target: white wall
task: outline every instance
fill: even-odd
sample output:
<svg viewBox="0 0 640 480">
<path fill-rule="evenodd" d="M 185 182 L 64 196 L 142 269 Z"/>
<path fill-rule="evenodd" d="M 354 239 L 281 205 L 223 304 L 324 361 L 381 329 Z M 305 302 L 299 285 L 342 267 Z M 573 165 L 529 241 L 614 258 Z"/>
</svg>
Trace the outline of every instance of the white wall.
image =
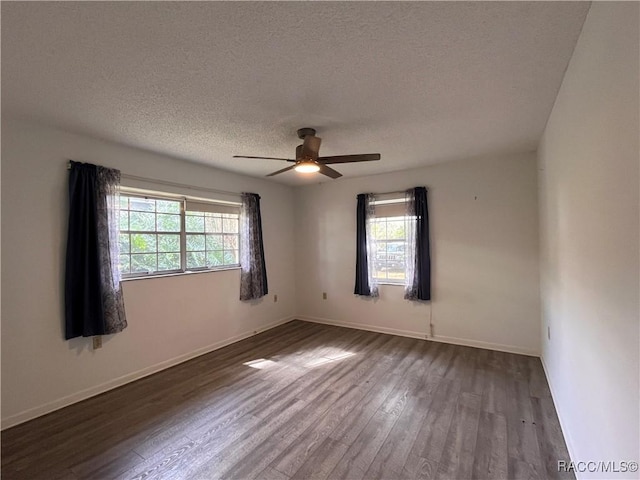
<svg viewBox="0 0 640 480">
<path fill-rule="evenodd" d="M 534 153 L 499 158 L 471 159 L 389 174 L 339 180 L 296 189 L 296 233 L 297 311 L 299 318 L 316 320 L 424 338 L 429 331 L 429 316 L 432 315 L 436 338 L 440 340 L 531 354 L 539 354 L 539 288 L 537 188 L 536 161 Z M 353 295 L 355 275 L 355 223 L 356 195 L 360 193 L 397 191 L 420 185 L 428 187 L 432 259 L 432 303 L 418 303 L 404 300 L 402 286 L 381 286 L 379 299 L 373 300 Z M 328 300 L 322 300 L 322 292 L 327 292 Z"/>
<path fill-rule="evenodd" d="M 603 3 L 592 4 L 539 148 L 540 191 L 542 334 L 543 360 L 567 443 L 574 461 L 609 461 L 638 460 L 640 447 L 639 438 L 639 266 L 638 109 L 639 4 Z M 608 473 L 596 475 L 602 478 L 621 478 L 626 475 Z M 625 476 L 637 479 L 637 473 Z M 547 326 L 552 338 L 547 340 Z"/>
<path fill-rule="evenodd" d="M 3 119 L 2 168 L 2 426 L 6 427 L 60 407 L 205 351 L 292 317 L 295 306 L 294 268 L 290 256 L 293 246 L 293 189 L 259 179 L 238 175 L 28 123 Z M 63 340 L 63 287 L 67 216 L 67 159 L 119 168 L 124 173 L 192 185 L 235 191 L 251 191 L 261 194 L 265 249 L 270 295 L 256 303 L 239 302 L 239 270 L 195 274 L 124 282 L 123 290 L 129 327 L 120 334 L 104 337 L 103 349 L 92 351 L 89 339 Z M 199 191 L 185 193 L 200 196 L 216 196 Z M 278 303 L 273 303 L 273 294 L 278 294 Z"/>
</svg>

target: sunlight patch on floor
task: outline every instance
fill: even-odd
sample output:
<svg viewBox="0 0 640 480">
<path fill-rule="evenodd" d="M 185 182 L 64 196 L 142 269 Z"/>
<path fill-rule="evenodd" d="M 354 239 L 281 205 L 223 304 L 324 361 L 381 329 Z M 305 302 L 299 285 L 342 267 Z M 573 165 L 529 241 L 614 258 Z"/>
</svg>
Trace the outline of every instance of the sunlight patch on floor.
<svg viewBox="0 0 640 480">
<path fill-rule="evenodd" d="M 312 368 L 314 367 L 341 360 L 342 360 L 353 356 L 357 354 L 350 352 L 345 352 L 338 355 L 333 355 L 330 357 L 325 356 L 314 359 L 304 365 Z"/>
<path fill-rule="evenodd" d="M 243 363 L 243 365 L 250 366 L 248 367 L 259 369 L 265 369 L 277 364 L 274 361 L 262 358 L 261 358 L 259 359 L 258 359 Z"/>
</svg>

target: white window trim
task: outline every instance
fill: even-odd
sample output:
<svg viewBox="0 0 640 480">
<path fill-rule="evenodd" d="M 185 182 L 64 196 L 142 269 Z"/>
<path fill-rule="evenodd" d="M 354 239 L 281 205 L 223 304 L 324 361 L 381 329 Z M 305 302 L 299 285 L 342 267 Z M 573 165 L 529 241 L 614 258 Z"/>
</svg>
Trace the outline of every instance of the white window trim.
<svg viewBox="0 0 640 480">
<path fill-rule="evenodd" d="M 396 194 L 382 194 L 374 201 L 372 203 L 376 208 L 376 214 L 375 218 L 383 218 L 406 217 L 406 210 L 405 206 L 407 202 L 405 196 L 399 196 Z M 376 278 L 377 285 L 400 287 L 404 288 L 406 284 L 406 279 L 394 281 L 387 278 L 382 279 Z M 382 212 L 382 215 L 378 215 L 378 212 Z M 385 214 L 385 210 L 390 214 Z"/>
<path fill-rule="evenodd" d="M 186 207 L 187 203 L 202 206 L 209 205 L 214 208 L 205 211 L 213 212 L 216 206 L 220 206 L 220 213 L 233 213 L 234 210 L 240 213 L 241 202 L 235 202 L 198 197 L 132 187 L 121 186 L 119 190 L 119 195 L 141 197 L 159 200 L 171 200 L 180 202 L 180 216 L 181 220 L 180 235 L 180 260 L 181 268 L 177 270 L 173 270 L 150 272 L 121 273 L 121 281 L 128 281 L 155 278 L 234 270 L 240 269 L 240 263 L 231 265 L 226 265 L 211 267 L 191 268 L 186 268 L 186 257 L 187 253 L 186 244 Z"/>
</svg>

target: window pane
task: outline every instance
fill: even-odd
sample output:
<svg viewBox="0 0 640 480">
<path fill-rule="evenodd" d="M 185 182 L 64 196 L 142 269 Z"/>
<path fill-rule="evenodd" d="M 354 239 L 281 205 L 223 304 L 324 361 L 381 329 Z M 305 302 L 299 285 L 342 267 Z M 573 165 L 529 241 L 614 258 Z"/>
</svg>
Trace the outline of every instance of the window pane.
<svg viewBox="0 0 640 480">
<path fill-rule="evenodd" d="M 130 242 L 129 235 L 127 234 L 120 234 L 119 237 L 119 245 L 120 253 L 129 253 L 130 251 Z"/>
<path fill-rule="evenodd" d="M 186 224 L 186 232 L 200 232 L 204 233 L 204 216 L 200 214 L 195 215 L 187 213 L 185 220 Z"/>
<path fill-rule="evenodd" d="M 120 221 L 119 219 L 119 224 L 120 230 L 125 230 L 123 231 L 129 230 L 129 212 L 127 211 L 120 211 L 119 213 Z"/>
<path fill-rule="evenodd" d="M 206 215 L 206 233 L 222 233 L 222 219 L 220 215 Z"/>
<path fill-rule="evenodd" d="M 223 248 L 223 244 L 222 235 L 207 235 L 206 238 L 206 246 L 207 250 L 219 250 Z"/>
<path fill-rule="evenodd" d="M 131 254 L 131 269 L 132 273 L 147 272 L 152 272 L 156 271 L 156 254 Z"/>
<path fill-rule="evenodd" d="M 233 250 L 229 253 L 232 255 L 233 261 L 230 263 L 235 264 L 239 264 L 239 250 Z"/>
<path fill-rule="evenodd" d="M 388 272 L 388 279 L 391 281 L 398 281 L 396 282 L 404 281 L 405 277 L 405 272 L 402 270 L 393 270 Z"/>
<path fill-rule="evenodd" d="M 167 270 L 180 270 L 180 253 L 158 253 L 158 271 Z"/>
<path fill-rule="evenodd" d="M 158 234 L 158 252 L 180 252 L 180 234 Z"/>
<path fill-rule="evenodd" d="M 386 255 L 387 269 L 391 271 L 404 271 L 405 265 L 404 266 L 405 256 L 405 246 L 404 242 L 388 242 L 386 247 L 387 251 Z"/>
<path fill-rule="evenodd" d="M 396 221 L 387 221 L 387 239 L 405 239 L 405 228 L 403 219 Z"/>
<path fill-rule="evenodd" d="M 130 272 L 130 256 L 128 255 L 120 255 L 119 260 L 119 266 L 120 272 L 125 274 Z"/>
<path fill-rule="evenodd" d="M 180 232 L 180 215 L 168 214 L 157 214 L 157 230 L 161 231 Z"/>
<path fill-rule="evenodd" d="M 226 233 L 237 233 L 238 231 L 238 219 L 236 218 L 224 218 L 223 221 L 223 231 Z"/>
<path fill-rule="evenodd" d="M 238 236 L 236 235 L 231 235 L 225 234 L 224 237 L 224 245 L 223 245 L 225 250 L 230 249 L 237 249 L 238 247 Z"/>
<path fill-rule="evenodd" d="M 156 234 L 131 234 L 131 251 L 134 253 L 156 253 Z"/>
<path fill-rule="evenodd" d="M 130 210 L 140 211 L 147 212 L 155 212 L 155 200 L 151 199 L 147 199 L 139 197 L 130 197 L 129 201 L 130 205 Z"/>
<path fill-rule="evenodd" d="M 374 239 L 382 239 L 385 237 L 386 231 L 386 222 L 382 222 L 379 220 L 375 220 L 371 222 L 371 229 L 372 235 Z"/>
<path fill-rule="evenodd" d="M 155 231 L 155 214 L 153 213 L 130 211 L 130 231 Z"/>
<path fill-rule="evenodd" d="M 193 235 L 191 234 L 186 236 L 187 251 L 205 251 L 205 235 Z"/>
<path fill-rule="evenodd" d="M 214 250 L 216 251 L 207 251 L 207 264 L 210 266 L 219 266 L 223 264 L 223 251 L 219 250 Z"/>
<path fill-rule="evenodd" d="M 235 263 L 236 263 L 235 255 L 234 255 L 233 251 L 224 251 L 224 264 L 227 265 L 231 265 Z"/>
<path fill-rule="evenodd" d="M 124 209 L 124 210 L 128 209 L 129 201 L 128 197 L 124 196 L 120 196 L 120 209 Z"/>
<path fill-rule="evenodd" d="M 156 206 L 157 212 L 166 213 L 180 214 L 180 209 L 181 201 L 156 200 Z"/>
<path fill-rule="evenodd" d="M 197 268 L 206 267 L 205 256 L 205 252 L 187 252 L 187 268 Z"/>
</svg>

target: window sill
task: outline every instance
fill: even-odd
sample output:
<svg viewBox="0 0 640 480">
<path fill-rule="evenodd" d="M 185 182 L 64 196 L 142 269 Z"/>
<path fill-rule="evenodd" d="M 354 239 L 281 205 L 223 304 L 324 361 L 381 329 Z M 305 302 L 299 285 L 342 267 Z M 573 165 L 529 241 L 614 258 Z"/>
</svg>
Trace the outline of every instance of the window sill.
<svg viewBox="0 0 640 480">
<path fill-rule="evenodd" d="M 213 269 L 193 270 L 182 272 L 160 273 L 149 274 L 149 275 L 121 278 L 121 282 L 125 282 L 141 280 L 152 279 L 181 276 L 220 272 L 228 271 L 233 270 L 240 270 L 241 266 L 228 266 L 230 267 L 225 267 Z"/>
<path fill-rule="evenodd" d="M 392 286 L 403 287 L 406 285 L 403 283 L 394 283 L 388 282 L 378 281 L 378 285 Z"/>
</svg>

